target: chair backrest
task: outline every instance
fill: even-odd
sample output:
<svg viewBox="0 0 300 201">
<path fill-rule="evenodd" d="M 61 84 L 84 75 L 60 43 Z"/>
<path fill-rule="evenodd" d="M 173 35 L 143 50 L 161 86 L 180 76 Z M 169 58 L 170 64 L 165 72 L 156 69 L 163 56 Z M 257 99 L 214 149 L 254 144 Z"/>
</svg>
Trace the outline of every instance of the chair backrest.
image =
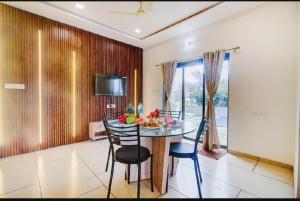
<svg viewBox="0 0 300 201">
<path fill-rule="evenodd" d="M 118 119 L 119 116 L 125 113 L 123 111 L 119 111 L 117 112 L 105 114 L 106 116 L 106 118 L 107 120 Z"/>
<path fill-rule="evenodd" d="M 106 118 L 106 120 L 111 120 L 118 119 L 119 116 L 124 114 L 123 110 L 121 110 L 121 111 L 109 113 L 104 113 L 103 118 L 103 119 Z M 117 139 L 119 138 L 115 137 L 114 142 L 114 144 L 116 144 L 120 145 L 120 140 Z M 103 122 L 104 124 L 104 121 Z"/>
<path fill-rule="evenodd" d="M 166 115 L 167 114 L 171 116 L 173 118 L 171 119 L 175 119 L 179 120 L 180 119 L 181 111 L 171 111 L 161 110 L 161 115 Z"/>
<path fill-rule="evenodd" d="M 110 143 L 110 145 L 114 153 L 113 144 L 115 144 L 123 146 L 127 146 L 138 145 L 138 159 L 140 159 L 140 126 L 139 124 L 131 126 L 122 127 L 116 126 L 109 124 L 106 114 L 104 112 L 103 117 L 103 121 L 106 131 L 107 136 Z"/>
<path fill-rule="evenodd" d="M 200 138 L 202 134 L 205 134 L 203 133 L 207 130 L 209 123 L 209 119 L 205 118 L 207 117 L 202 116 L 202 119 L 199 126 L 195 140 L 194 151 L 195 154 L 197 154 L 198 149 L 197 149 Z"/>
</svg>

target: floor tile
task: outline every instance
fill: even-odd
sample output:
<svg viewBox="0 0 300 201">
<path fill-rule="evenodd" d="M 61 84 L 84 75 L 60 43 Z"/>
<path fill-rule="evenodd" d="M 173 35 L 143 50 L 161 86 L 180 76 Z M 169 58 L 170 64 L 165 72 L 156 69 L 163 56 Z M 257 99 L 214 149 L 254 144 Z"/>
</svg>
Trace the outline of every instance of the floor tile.
<svg viewBox="0 0 300 201">
<path fill-rule="evenodd" d="M 87 164 L 91 166 L 99 163 L 103 163 L 104 160 L 105 162 L 108 154 L 108 148 L 104 146 L 99 143 L 92 141 L 86 141 L 88 142 L 72 144 L 70 146 L 72 150 L 73 151 L 79 156 L 81 160 L 82 160 Z"/>
<path fill-rule="evenodd" d="M 100 174 L 105 173 L 106 161 L 106 159 L 100 163 L 95 164 L 90 166 L 89 167 L 92 172 L 97 175 L 102 175 Z M 121 163 L 115 162 L 114 171 L 115 171 L 114 174 L 119 174 L 124 177 L 125 177 L 125 173 L 126 165 Z M 106 172 L 110 173 L 111 169 L 111 159 L 110 159 L 108 167 L 108 171 Z"/>
<path fill-rule="evenodd" d="M 238 196 L 237 198 L 258 198 L 258 197 L 252 194 L 248 193 L 244 191 L 241 191 Z"/>
<path fill-rule="evenodd" d="M 102 185 L 98 179 L 83 162 L 79 159 L 75 153 L 71 153 L 70 157 L 63 160 L 55 160 L 51 163 L 47 162 L 44 163 L 41 159 L 38 164 L 38 170 L 41 188 L 42 196 L 51 198 L 64 197 L 71 198 L 76 197 L 82 194 L 98 187 Z"/>
<path fill-rule="evenodd" d="M 107 198 L 107 191 L 108 191 L 106 187 L 104 186 L 100 186 L 102 187 L 98 187 L 98 188 L 88 192 L 78 197 L 81 198 Z M 110 198 L 114 198 L 114 197 L 111 193 Z"/>
<path fill-rule="evenodd" d="M 111 190 L 112 194 L 117 198 L 136 198 L 137 194 L 137 182 L 133 182 L 129 184 L 128 185 L 127 180 L 124 179 L 124 173 L 123 175 L 119 173 L 118 174 L 114 174 Z M 156 198 L 159 196 L 159 192 L 155 191 L 153 192 L 152 193 L 150 188 L 142 182 L 140 184 L 140 197 L 143 198 Z M 99 176 L 99 177 L 103 184 L 104 184 L 107 188 L 109 183 L 110 173 L 104 173 L 100 175 Z"/>
<path fill-rule="evenodd" d="M 110 145 L 108 139 L 101 139 L 94 141 L 96 142 L 104 146 L 104 147 L 109 148 Z"/>
<path fill-rule="evenodd" d="M 0 195 L 11 192 L 12 191 L 17 190 L 24 187 L 33 185 L 38 183 L 37 171 L 34 156 L 31 152 L 30 154 L 24 154 L 16 156 L 14 156 L 6 158 L 0 160 Z"/>
<path fill-rule="evenodd" d="M 54 183 L 47 184 L 41 183 L 41 187 L 42 195 L 45 198 L 75 198 L 101 186 L 102 186 L 102 184 L 96 177 L 93 177 L 86 179 L 69 181 L 61 180 Z"/>
<path fill-rule="evenodd" d="M 38 167 L 39 178 L 41 183 L 54 183 L 61 180 L 68 181 L 78 180 L 88 178 L 95 176 L 83 162 L 77 157 L 75 153 L 71 153 L 73 154 L 69 158 L 59 162 L 55 161 L 52 163 L 44 163 L 41 161 L 39 162 L 37 167 Z"/>
<path fill-rule="evenodd" d="M 284 182 L 289 184 L 293 185 L 293 171 L 289 169 L 278 166 L 277 166 L 263 162 L 259 162 L 254 170 L 255 173 L 273 178 Z"/>
<path fill-rule="evenodd" d="M 172 188 L 169 188 L 168 191 L 169 192 L 165 194 L 161 194 L 158 198 L 168 199 L 173 198 L 187 198 L 185 195 L 179 192 Z"/>
<path fill-rule="evenodd" d="M 187 167 L 184 166 L 179 164 L 178 166 L 178 170 L 175 176 L 171 177 L 169 177 L 169 185 L 173 188 L 184 194 L 186 196 L 192 198 L 198 198 L 199 196 L 195 174 L 194 169 Z M 225 183 L 219 181 L 207 175 L 202 173 L 203 182 L 201 185 L 202 196 L 205 198 L 234 198 L 238 195 L 239 189 Z"/>
<path fill-rule="evenodd" d="M 72 156 L 72 151 L 68 145 L 63 145 L 65 146 L 61 146 L 47 149 L 35 152 L 34 153 L 37 163 L 52 164 L 50 163 L 59 162 L 66 160 Z"/>
<path fill-rule="evenodd" d="M 231 154 L 227 153 L 226 155 L 219 159 L 219 162 L 223 162 L 231 164 L 237 166 L 241 168 L 244 168 L 251 171 L 252 170 L 253 170 L 257 162 L 257 160 L 252 159 L 244 157 Z"/>
<path fill-rule="evenodd" d="M 149 188 L 150 190 L 151 188 L 151 183 L 150 179 L 145 179 L 141 181 Z M 156 192 L 158 192 L 157 187 L 156 189 L 155 185 L 153 185 L 155 193 Z M 170 185 L 169 187 L 168 185 L 168 189 L 171 189 Z"/>
<path fill-rule="evenodd" d="M 106 163 L 106 159 L 105 161 L 103 161 L 100 163 L 95 164 L 91 165 L 88 165 L 91 170 L 94 174 L 98 175 L 105 172 Z M 108 171 L 110 171 L 111 164 L 109 162 Z M 125 172 L 125 169 L 124 170 Z"/>
<path fill-rule="evenodd" d="M 0 196 L 0 198 L 41 198 L 40 188 L 38 184 L 33 185 L 28 187 L 25 187 L 23 188 L 4 195 Z"/>
<path fill-rule="evenodd" d="M 57 198 L 74 198 L 78 197 L 83 198 L 106 198 L 107 188 L 109 182 L 111 161 L 110 160 L 108 172 L 105 172 L 106 161 L 108 153 L 108 140 L 87 141 L 48 149 L 31 153 L 0 159 L 0 198 L 39 198 L 42 194 L 42 197 Z M 256 161 L 249 159 L 229 154 L 227 154 L 219 160 L 216 160 L 200 155 L 199 158 L 203 181 L 201 185 L 202 194 L 204 198 L 250 198 L 254 197 L 269 198 L 293 198 L 293 192 L 293 173 L 291 170 L 261 162 L 256 165 Z M 141 181 L 141 198 L 182 198 L 187 197 L 194 198 L 198 198 L 198 193 L 194 170 L 194 165 L 192 159 L 180 159 L 177 174 L 169 178 L 168 194 L 161 195 L 155 187 L 155 192 L 151 192 L 151 187 L 149 179 Z M 125 165 L 120 163 L 116 162 L 111 197 L 124 198 L 136 198 L 137 186 L 137 182 L 133 182 L 128 185 L 125 179 Z"/>
<path fill-rule="evenodd" d="M 121 177 L 125 178 L 125 174 L 126 166 L 128 166 L 122 163 L 116 162 L 115 161 L 114 170 L 114 175 L 119 175 Z M 94 171 L 94 168 L 97 167 L 102 168 L 100 169 L 104 171 L 101 171 L 101 173 L 95 175 L 98 175 L 96 176 L 103 175 L 103 173 L 105 173 L 106 160 L 105 163 L 98 164 L 94 166 L 93 165 L 91 169 Z M 111 159 L 108 167 L 108 171 L 106 173 L 110 174 L 111 170 Z"/>
<path fill-rule="evenodd" d="M 209 163 L 211 161 L 216 159 L 212 159 L 208 157 L 200 155 L 201 154 L 198 154 L 198 158 L 200 166 L 200 170 L 201 168 L 201 167 Z M 192 168 L 194 168 L 194 163 L 192 159 L 186 158 L 181 158 L 180 160 L 179 158 L 179 163 L 185 166 Z"/>
<path fill-rule="evenodd" d="M 210 163 L 202 167 L 201 171 L 217 179 L 232 185 L 238 188 L 263 198 L 288 198 L 293 197 L 293 186 L 287 184 L 255 173 L 239 167 L 230 164 L 224 163 L 214 163 Z"/>
</svg>

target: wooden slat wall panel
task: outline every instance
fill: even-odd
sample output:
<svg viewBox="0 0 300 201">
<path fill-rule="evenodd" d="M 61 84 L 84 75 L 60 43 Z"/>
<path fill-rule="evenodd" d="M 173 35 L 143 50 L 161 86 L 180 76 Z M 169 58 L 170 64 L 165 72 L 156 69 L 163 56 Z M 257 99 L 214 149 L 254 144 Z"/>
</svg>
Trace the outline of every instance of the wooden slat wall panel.
<svg viewBox="0 0 300 201">
<path fill-rule="evenodd" d="M 4 157 L 86 140 L 88 139 L 88 123 L 101 120 L 103 112 L 111 112 L 111 109 L 106 109 L 106 105 L 110 102 L 117 104 L 116 112 L 123 109 L 130 103 L 134 104 L 134 69 L 137 69 L 138 80 L 138 88 L 137 92 L 138 102 L 142 101 L 142 71 L 143 53 L 142 49 L 70 26 L 8 6 L 0 3 L 0 134 L 0 157 Z M 128 97 L 120 97 L 94 96 L 94 73 L 101 73 L 109 75 L 115 75 L 126 76 L 128 80 Z M 38 43 L 38 33 L 41 29 L 42 83 L 42 144 L 39 143 L 39 104 Z M 75 81 L 76 85 L 75 124 L 75 132 L 73 136 L 72 98 L 73 70 L 72 60 L 75 51 Z M 22 83 L 26 85 L 26 90 L 4 90 L 4 83 Z"/>
</svg>

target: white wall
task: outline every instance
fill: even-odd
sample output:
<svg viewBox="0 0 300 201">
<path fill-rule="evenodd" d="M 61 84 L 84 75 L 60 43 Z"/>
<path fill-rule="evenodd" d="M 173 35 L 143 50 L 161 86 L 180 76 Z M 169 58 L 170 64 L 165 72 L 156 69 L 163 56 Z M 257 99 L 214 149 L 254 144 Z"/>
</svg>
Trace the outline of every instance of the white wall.
<svg viewBox="0 0 300 201">
<path fill-rule="evenodd" d="M 156 107 L 161 107 L 162 97 L 162 77 L 159 69 L 154 69 L 156 64 L 174 59 L 181 59 L 199 56 L 205 51 L 210 51 L 220 48 L 230 48 L 238 45 L 242 48 L 239 53 L 232 55 L 229 76 L 230 81 L 229 114 L 229 149 L 255 155 L 293 165 L 294 155 L 296 97 L 295 93 L 297 61 L 296 57 L 297 43 L 297 25 L 298 3 L 294 2 L 269 2 L 219 22 L 144 50 L 143 98 L 146 113 Z M 193 44 L 189 49 L 184 49 L 184 40 L 189 38 Z"/>
</svg>

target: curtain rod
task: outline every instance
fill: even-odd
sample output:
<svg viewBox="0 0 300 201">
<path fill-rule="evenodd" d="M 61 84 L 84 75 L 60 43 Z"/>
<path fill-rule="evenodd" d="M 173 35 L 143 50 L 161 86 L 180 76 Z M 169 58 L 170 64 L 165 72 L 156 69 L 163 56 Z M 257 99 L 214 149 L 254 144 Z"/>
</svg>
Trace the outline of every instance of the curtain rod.
<svg viewBox="0 0 300 201">
<path fill-rule="evenodd" d="M 181 62 L 189 60 L 193 60 L 198 58 L 202 58 L 202 56 L 197 56 L 199 57 L 187 58 L 189 59 L 176 60 L 176 62 Z M 234 52 L 234 53 L 239 49 L 241 48 L 238 46 L 237 47 L 226 49 L 225 48 L 225 52 L 227 52 L 233 50 Z M 160 65 L 162 64 L 158 64 L 154 66 L 159 67 L 162 66 Z"/>
</svg>

